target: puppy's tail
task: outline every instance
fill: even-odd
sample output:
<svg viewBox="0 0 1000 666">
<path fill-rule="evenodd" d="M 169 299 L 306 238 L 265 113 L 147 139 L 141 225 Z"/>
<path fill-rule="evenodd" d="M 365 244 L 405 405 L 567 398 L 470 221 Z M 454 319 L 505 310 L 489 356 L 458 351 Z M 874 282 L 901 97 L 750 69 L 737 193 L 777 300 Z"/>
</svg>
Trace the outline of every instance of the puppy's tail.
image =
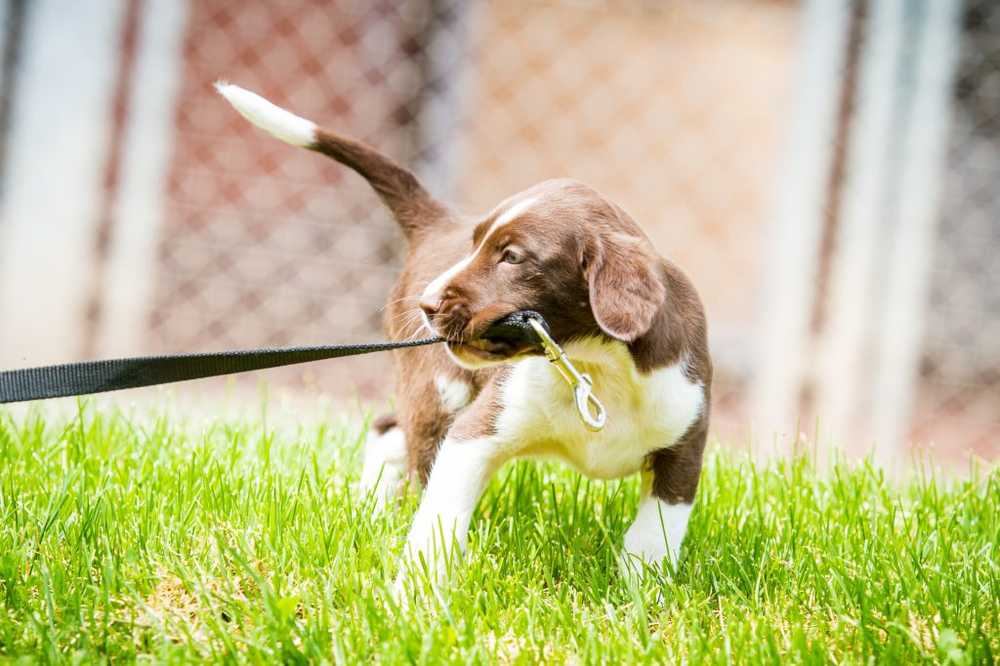
<svg viewBox="0 0 1000 666">
<path fill-rule="evenodd" d="M 285 142 L 322 153 L 351 168 L 366 179 L 394 215 L 407 237 L 448 217 L 446 207 L 431 196 L 411 172 L 367 145 L 317 126 L 314 122 L 298 116 L 241 87 L 218 81 L 215 88 L 237 111 L 252 123 Z"/>
</svg>

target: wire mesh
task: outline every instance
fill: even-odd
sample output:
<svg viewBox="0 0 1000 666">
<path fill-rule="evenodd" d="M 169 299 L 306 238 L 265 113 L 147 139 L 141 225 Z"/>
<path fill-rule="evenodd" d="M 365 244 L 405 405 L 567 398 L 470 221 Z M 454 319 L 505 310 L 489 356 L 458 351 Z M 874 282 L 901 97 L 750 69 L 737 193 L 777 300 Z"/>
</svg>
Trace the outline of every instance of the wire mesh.
<svg viewBox="0 0 1000 666">
<path fill-rule="evenodd" d="M 1000 242 L 1000 48 L 1000 6 L 988 0 L 967 0 L 963 19 L 959 67 L 955 85 L 942 214 L 933 263 L 922 377 L 914 426 L 914 439 L 950 449 L 972 451 L 990 459 L 1000 453 L 1000 288 L 1000 263 L 995 259 Z"/>
<path fill-rule="evenodd" d="M 688 271 L 706 303 L 716 373 L 713 426 L 722 440 L 745 434 L 756 415 L 747 412 L 747 393 L 762 365 L 755 339 L 770 316 L 761 283 L 766 261 L 778 262 L 802 248 L 784 248 L 767 234 L 782 188 L 778 168 L 799 112 L 800 67 L 807 59 L 803 17 L 821 4 L 787 0 L 647 1 L 533 0 L 468 2 L 461 0 L 287 0 L 279 3 L 203 0 L 189 3 L 165 192 L 164 220 L 151 266 L 156 293 L 142 311 L 147 353 L 369 340 L 381 336 L 382 307 L 403 261 L 404 246 L 393 221 L 360 177 L 323 157 L 283 144 L 253 128 L 216 95 L 211 83 L 223 77 L 298 113 L 372 144 L 415 170 L 433 191 L 469 212 L 488 210 L 504 197 L 546 178 L 569 176 L 588 182 L 622 205 L 647 231 L 660 251 Z M 1000 271 L 994 258 L 1000 237 L 1000 7 L 989 0 L 964 0 L 960 63 L 952 106 L 941 218 L 934 246 L 926 321 L 913 322 L 925 335 L 911 440 L 995 458 L 1000 454 Z M 843 244 L 843 211 L 836 206 L 850 169 L 849 147 L 864 98 L 858 82 L 876 3 L 859 0 L 852 2 L 841 75 L 820 83 L 836 93 L 837 140 L 821 190 L 829 204 L 819 224 L 817 284 L 802 287 L 814 297 L 814 338 L 839 311 L 830 306 L 828 278 Z M 268 374 L 273 383 L 379 398 L 391 392 L 388 357 L 374 357 Z M 17 45 L 41 43 L 25 26 L 33 3 L 9 0 L 1 7 L 0 182 L 8 117 L 16 102 Z M 809 415 L 824 376 L 811 367 L 799 392 L 800 414 Z M 933 0 L 900 4 L 898 34 L 907 34 Z M 109 135 L 123 142 L 130 106 L 116 102 L 109 111 Z M 920 40 L 906 39 L 899 53 L 911 65 L 919 54 Z M 128 2 L 136 26 L 156 5 Z M 112 177 L 106 192 L 109 205 L 121 186 Z M 869 331 L 863 349 L 874 349 L 877 332 Z M 902 66 L 895 85 L 911 86 Z M 122 84 L 132 69 L 123 66 L 117 76 Z M 101 302 L 87 311 L 99 320 Z M 110 232 L 95 245 L 114 244 Z M 872 237 L 891 236 L 890 224 Z"/>
</svg>

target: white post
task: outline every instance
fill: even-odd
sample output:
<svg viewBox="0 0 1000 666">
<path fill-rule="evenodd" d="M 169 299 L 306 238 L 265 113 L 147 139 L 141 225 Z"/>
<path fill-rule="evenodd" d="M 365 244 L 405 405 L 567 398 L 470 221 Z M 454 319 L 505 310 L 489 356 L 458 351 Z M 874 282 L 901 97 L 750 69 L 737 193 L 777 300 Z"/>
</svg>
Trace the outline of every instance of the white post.
<svg viewBox="0 0 1000 666">
<path fill-rule="evenodd" d="M 104 169 L 108 154 L 114 92 L 125 8 L 123 2 L 66 2 L 62 0 L 34 0 L 27 9 L 18 76 L 18 89 L 12 112 L 0 229 L 0 368 L 75 359 L 83 346 L 83 327 L 95 251 L 95 234 L 103 191 Z"/>
<path fill-rule="evenodd" d="M 157 245 L 165 215 L 166 184 L 175 136 L 174 122 L 183 67 L 183 44 L 188 14 L 188 2 L 180 0 L 147 0 L 141 20 L 128 116 L 124 130 L 120 188 L 113 210 L 114 225 L 102 295 L 103 314 L 96 335 L 98 357 L 140 354 L 146 351 L 147 322 L 155 285 Z"/>
<path fill-rule="evenodd" d="M 10 15 L 10 0 L 3 0 L 0 4 L 0 90 L 4 90 L 4 56 L 8 46 L 7 41 L 10 36 L 7 24 L 8 19 Z"/>
<path fill-rule="evenodd" d="M 899 469 L 905 460 L 905 439 L 910 422 L 919 367 L 933 246 L 940 212 L 939 202 L 952 104 L 952 88 L 959 55 L 961 3 L 954 0 L 925 0 L 921 14 L 920 47 L 914 69 L 914 91 L 903 136 L 894 224 L 896 234 L 888 248 L 885 298 L 882 304 L 878 361 L 875 379 L 875 415 L 876 458 L 890 470 Z"/>
<path fill-rule="evenodd" d="M 415 170 L 428 189 L 437 196 L 447 199 L 452 196 L 457 175 L 456 170 L 461 145 L 460 122 L 468 103 L 473 82 L 473 68 L 465 57 L 455 58 L 468 48 L 473 27 L 484 7 L 479 4 L 456 0 L 439 0 L 427 9 L 433 14 L 424 27 L 427 32 L 423 66 L 425 77 L 435 81 L 435 85 L 426 87 L 417 122 L 417 138 L 418 158 L 414 165 Z"/>
<path fill-rule="evenodd" d="M 809 348 L 809 322 L 815 295 L 816 265 L 836 130 L 839 96 L 846 54 L 850 4 L 836 0 L 810 0 L 805 4 L 799 51 L 802 62 L 797 84 L 798 98 L 791 129 L 790 144 L 777 180 L 777 204 L 764 264 L 758 367 L 751 397 L 752 414 L 755 421 L 755 444 L 763 455 L 781 455 L 796 436 L 795 428 L 806 354 Z"/>
<path fill-rule="evenodd" d="M 870 403 L 872 375 L 866 364 L 867 341 L 876 333 L 871 323 L 876 319 L 878 268 L 877 250 L 883 239 L 887 215 L 887 200 L 893 179 L 892 158 L 898 135 L 893 126 L 898 107 L 901 83 L 898 68 L 902 43 L 904 0 L 880 0 L 872 4 L 863 46 L 858 94 L 850 141 L 838 237 L 830 271 L 828 313 L 818 350 L 817 415 L 823 431 L 844 448 L 852 446 L 861 432 L 859 427 L 860 407 Z"/>
</svg>

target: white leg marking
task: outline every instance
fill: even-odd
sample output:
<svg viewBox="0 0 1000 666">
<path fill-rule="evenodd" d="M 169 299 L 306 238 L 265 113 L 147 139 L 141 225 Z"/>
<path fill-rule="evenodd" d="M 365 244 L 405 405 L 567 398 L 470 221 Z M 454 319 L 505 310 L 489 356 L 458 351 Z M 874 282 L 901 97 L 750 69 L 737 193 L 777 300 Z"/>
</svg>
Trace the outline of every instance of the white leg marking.
<svg viewBox="0 0 1000 666">
<path fill-rule="evenodd" d="M 262 97 L 241 87 L 223 82 L 217 82 L 215 86 L 218 92 L 242 115 L 252 123 L 281 140 L 293 145 L 305 147 L 315 143 L 316 124 L 298 116 L 274 104 Z"/>
<path fill-rule="evenodd" d="M 405 435 L 399 427 L 393 427 L 381 435 L 372 433 L 365 444 L 364 463 L 360 481 L 360 487 L 363 493 L 373 495 L 375 512 L 381 512 L 389 501 L 398 496 L 401 491 L 406 470 L 406 456 Z"/>
<path fill-rule="evenodd" d="M 437 277 L 427 285 L 422 295 L 422 300 L 430 302 L 436 302 L 440 299 L 440 295 L 443 291 L 451 279 L 471 263 L 478 252 L 478 248 L 474 253 L 452 266 Z"/>
<path fill-rule="evenodd" d="M 440 579 L 444 573 L 451 547 L 455 543 L 461 551 L 465 549 L 471 517 L 480 496 L 490 478 L 502 462 L 501 450 L 492 440 L 484 439 L 461 441 L 446 439 L 440 448 L 419 508 L 409 534 L 404 554 L 404 566 L 397 579 L 397 589 L 401 591 L 407 565 L 416 567 L 423 556 L 434 579 Z"/>
<path fill-rule="evenodd" d="M 469 404 L 471 396 L 471 390 L 469 384 L 463 381 L 449 378 L 445 375 L 438 375 L 435 379 L 435 384 L 441 401 L 446 410 L 453 413 L 463 408 Z"/>
<path fill-rule="evenodd" d="M 652 496 L 646 496 L 642 500 L 635 520 L 626 533 L 624 540 L 625 559 L 634 567 L 640 562 L 656 565 L 667 557 L 676 565 L 692 509 L 693 504 L 669 504 Z"/>
</svg>

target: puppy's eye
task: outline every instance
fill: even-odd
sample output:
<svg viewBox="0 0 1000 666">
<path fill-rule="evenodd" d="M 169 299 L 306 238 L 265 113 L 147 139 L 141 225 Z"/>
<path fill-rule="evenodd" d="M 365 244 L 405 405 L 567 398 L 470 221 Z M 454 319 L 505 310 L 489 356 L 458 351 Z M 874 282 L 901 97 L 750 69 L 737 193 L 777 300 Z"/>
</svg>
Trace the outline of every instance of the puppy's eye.
<svg viewBox="0 0 1000 666">
<path fill-rule="evenodd" d="M 511 264 L 520 264 L 524 259 L 524 253 L 512 247 L 508 247 L 503 252 L 501 256 L 501 262 Z"/>
</svg>

